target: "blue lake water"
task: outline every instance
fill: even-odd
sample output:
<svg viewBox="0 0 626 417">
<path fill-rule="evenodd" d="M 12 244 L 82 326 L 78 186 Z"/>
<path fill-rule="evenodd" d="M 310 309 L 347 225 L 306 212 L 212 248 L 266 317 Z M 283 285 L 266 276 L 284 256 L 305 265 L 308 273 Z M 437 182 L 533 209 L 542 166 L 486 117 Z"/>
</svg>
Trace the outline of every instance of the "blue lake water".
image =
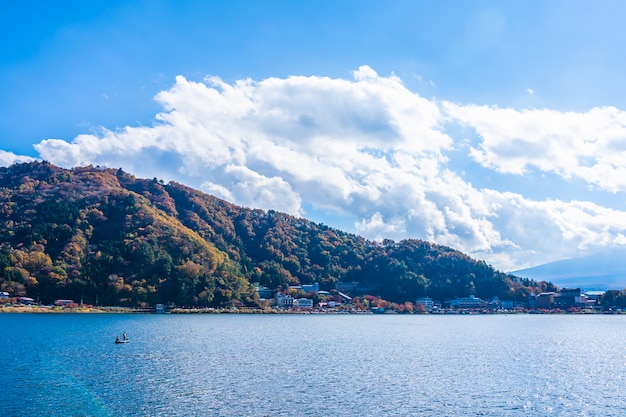
<svg viewBox="0 0 626 417">
<path fill-rule="evenodd" d="M 3 370 L 0 376 L 0 415 L 5 416 L 626 416 L 626 316 L 586 315 L 405 316 L 401 315 L 172 315 L 94 314 L 0 314 L 0 352 Z M 124 345 L 114 345 L 114 337 L 125 331 L 131 341 Z"/>
</svg>

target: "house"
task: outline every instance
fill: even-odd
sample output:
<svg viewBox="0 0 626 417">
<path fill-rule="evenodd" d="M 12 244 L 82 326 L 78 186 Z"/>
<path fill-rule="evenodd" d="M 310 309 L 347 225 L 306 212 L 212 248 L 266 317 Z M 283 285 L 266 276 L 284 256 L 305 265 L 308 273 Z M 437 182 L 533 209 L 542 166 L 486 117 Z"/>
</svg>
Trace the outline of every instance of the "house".
<svg viewBox="0 0 626 417">
<path fill-rule="evenodd" d="M 7 292 L 0 292 L 0 299 L 8 299 L 9 295 L 9 293 Z"/>
<path fill-rule="evenodd" d="M 35 300 L 33 298 L 27 297 L 18 297 L 17 300 L 18 304 L 29 305 L 33 305 Z"/>
</svg>

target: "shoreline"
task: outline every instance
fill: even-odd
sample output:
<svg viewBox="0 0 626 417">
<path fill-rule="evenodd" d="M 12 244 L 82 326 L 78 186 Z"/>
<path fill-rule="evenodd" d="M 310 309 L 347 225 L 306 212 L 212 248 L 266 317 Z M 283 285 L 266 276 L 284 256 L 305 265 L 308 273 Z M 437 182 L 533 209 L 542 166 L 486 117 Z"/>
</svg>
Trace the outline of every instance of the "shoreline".
<svg viewBox="0 0 626 417">
<path fill-rule="evenodd" d="M 382 312 L 346 310 L 296 310 L 243 308 L 239 309 L 227 308 L 173 308 L 163 313 L 155 313 L 154 309 L 144 308 L 118 307 L 102 307 L 86 306 L 72 307 L 48 306 L 36 306 L 22 305 L 4 306 L 0 305 L 0 314 L 31 314 L 35 313 L 50 314 L 286 314 L 309 315 L 391 315 L 520 315 L 553 315 L 557 314 L 566 315 L 617 315 L 626 314 L 626 311 L 589 311 L 537 310 L 503 311 L 450 310 L 437 312 L 416 312 L 410 313 L 391 310 Z"/>
<path fill-rule="evenodd" d="M 95 313 L 95 314 L 118 313 L 128 314 L 133 313 L 133 314 L 140 313 L 149 313 L 149 311 L 137 311 L 139 310 L 123 307 L 101 307 L 85 306 L 81 307 L 65 308 L 57 306 L 33 306 L 21 305 L 19 306 L 0 306 L 0 314 L 5 313 L 21 313 L 25 314 L 36 313 L 63 313 L 67 314 L 71 313 L 88 314 Z"/>
</svg>

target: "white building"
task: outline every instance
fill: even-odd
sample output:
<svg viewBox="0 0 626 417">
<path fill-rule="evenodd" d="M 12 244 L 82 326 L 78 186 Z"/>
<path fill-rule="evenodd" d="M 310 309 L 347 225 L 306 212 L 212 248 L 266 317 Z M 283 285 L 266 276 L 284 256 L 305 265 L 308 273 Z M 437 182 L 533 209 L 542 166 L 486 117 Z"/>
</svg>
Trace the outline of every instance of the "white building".
<svg viewBox="0 0 626 417">
<path fill-rule="evenodd" d="M 460 308 L 478 308 L 482 306 L 482 299 L 478 298 L 473 295 L 468 296 L 470 297 L 461 297 L 454 300 L 450 301 L 450 306 Z"/>
<path fill-rule="evenodd" d="M 295 299 L 294 302 L 294 307 L 299 308 L 313 308 L 313 300 L 311 299 L 305 298 L 301 298 L 299 299 Z"/>
<path fill-rule="evenodd" d="M 432 311 L 434 304 L 432 298 L 428 297 L 421 297 L 416 299 L 415 304 L 417 306 L 421 304 L 422 305 L 423 305 L 427 312 L 428 311 Z"/>
</svg>

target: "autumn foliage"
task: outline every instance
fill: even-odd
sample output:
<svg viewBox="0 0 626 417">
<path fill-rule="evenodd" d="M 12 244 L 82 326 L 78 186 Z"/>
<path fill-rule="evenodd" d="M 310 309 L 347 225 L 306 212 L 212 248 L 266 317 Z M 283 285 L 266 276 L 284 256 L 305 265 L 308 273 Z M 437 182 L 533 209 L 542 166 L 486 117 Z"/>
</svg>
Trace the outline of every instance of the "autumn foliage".
<svg viewBox="0 0 626 417">
<path fill-rule="evenodd" d="M 353 283 L 353 296 L 364 290 L 377 299 L 388 300 L 410 311 L 416 298 L 425 295 L 438 299 L 474 294 L 484 298 L 496 296 L 521 300 L 547 284 L 524 280 L 496 271 L 490 266 L 450 248 L 419 240 L 373 242 L 352 234 L 281 213 L 243 208 L 177 183 L 136 178 L 120 169 L 107 169 L 91 166 L 66 170 L 45 162 L 33 162 L 0 168 L 0 291 L 37 298 L 46 304 L 57 298 L 84 299 L 84 303 L 106 305 L 153 305 L 157 303 L 170 303 L 181 306 L 212 306 L 228 304 L 258 305 L 259 299 L 251 283 L 258 282 L 274 290 L 286 290 L 290 285 L 318 283 L 321 290 L 334 291 L 339 283 Z M 362 298 L 370 305 L 374 300 Z"/>
</svg>

